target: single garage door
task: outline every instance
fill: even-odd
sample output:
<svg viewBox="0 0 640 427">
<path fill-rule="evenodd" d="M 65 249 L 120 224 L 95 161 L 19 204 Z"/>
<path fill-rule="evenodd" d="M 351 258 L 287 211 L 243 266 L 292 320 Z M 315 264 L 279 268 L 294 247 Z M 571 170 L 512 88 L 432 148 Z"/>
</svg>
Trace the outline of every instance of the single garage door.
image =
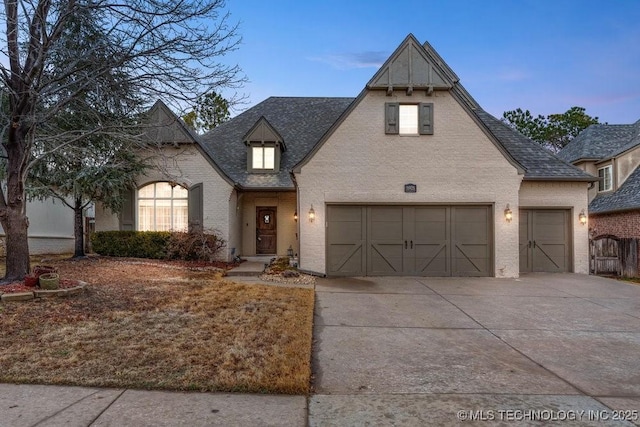
<svg viewBox="0 0 640 427">
<path fill-rule="evenodd" d="M 532 209 L 522 209 L 519 216 L 520 266 L 520 272 L 567 272 L 571 271 L 570 211 L 561 209 L 536 210 Z"/>
<path fill-rule="evenodd" d="M 344 206 L 328 205 L 327 210 L 328 225 L 327 234 L 327 274 L 332 276 L 381 275 L 455 276 L 488 276 L 492 274 L 491 206 Z"/>
</svg>

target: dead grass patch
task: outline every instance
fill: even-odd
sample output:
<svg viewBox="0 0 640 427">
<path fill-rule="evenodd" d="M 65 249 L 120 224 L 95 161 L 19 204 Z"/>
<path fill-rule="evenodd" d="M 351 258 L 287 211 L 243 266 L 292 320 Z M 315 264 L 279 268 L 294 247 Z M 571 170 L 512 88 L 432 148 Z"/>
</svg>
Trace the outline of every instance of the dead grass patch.
<svg viewBox="0 0 640 427">
<path fill-rule="evenodd" d="M 305 394 L 309 388 L 314 290 L 238 284 L 227 281 L 211 271 L 191 271 L 187 269 L 135 264 L 123 261 L 94 258 L 80 261 L 54 261 L 61 275 L 91 283 L 84 294 L 72 298 L 36 300 L 25 303 L 6 303 L 0 306 L 0 382 L 38 383 L 127 388 Z"/>
</svg>

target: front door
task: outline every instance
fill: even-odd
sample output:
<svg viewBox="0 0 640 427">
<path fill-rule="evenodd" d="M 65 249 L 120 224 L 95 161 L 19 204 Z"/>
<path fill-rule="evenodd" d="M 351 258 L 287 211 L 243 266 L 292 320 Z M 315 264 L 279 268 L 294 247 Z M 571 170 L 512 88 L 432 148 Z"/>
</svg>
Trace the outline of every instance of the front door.
<svg viewBox="0 0 640 427">
<path fill-rule="evenodd" d="M 277 207 L 256 207 L 257 218 L 256 221 L 257 225 L 256 234 L 256 254 L 277 254 L 277 226 L 276 219 Z"/>
</svg>

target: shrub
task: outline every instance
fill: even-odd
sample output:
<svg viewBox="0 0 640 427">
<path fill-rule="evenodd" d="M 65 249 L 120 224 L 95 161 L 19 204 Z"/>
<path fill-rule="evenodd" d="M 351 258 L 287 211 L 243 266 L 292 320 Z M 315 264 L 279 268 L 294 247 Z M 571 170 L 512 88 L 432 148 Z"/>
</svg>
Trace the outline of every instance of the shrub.
<svg viewBox="0 0 640 427">
<path fill-rule="evenodd" d="M 167 250 L 167 258 L 172 259 L 210 261 L 214 261 L 221 250 L 226 246 L 226 242 L 220 237 L 218 232 L 214 230 L 194 230 L 189 232 L 176 232 L 172 233 L 168 241 Z"/>
<path fill-rule="evenodd" d="M 172 233 L 168 232 L 150 232 L 128 231 L 105 231 L 101 232 L 96 232 L 91 235 L 92 250 L 101 255 L 119 257 L 130 257 L 160 259 L 166 258 L 167 254 L 167 244 Z"/>
</svg>

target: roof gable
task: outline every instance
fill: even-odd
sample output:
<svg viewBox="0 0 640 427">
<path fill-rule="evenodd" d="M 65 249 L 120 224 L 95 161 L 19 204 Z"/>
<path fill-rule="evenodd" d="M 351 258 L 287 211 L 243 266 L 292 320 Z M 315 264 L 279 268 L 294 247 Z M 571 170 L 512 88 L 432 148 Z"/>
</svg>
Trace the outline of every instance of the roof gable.
<svg viewBox="0 0 640 427">
<path fill-rule="evenodd" d="M 232 186 L 234 183 L 227 174 L 223 171 L 212 157 L 201 146 L 198 136 L 162 101 L 158 100 L 147 113 L 148 127 L 145 133 L 145 137 L 149 139 L 153 144 L 164 145 L 172 145 L 176 147 L 182 144 L 194 144 L 200 153 L 220 176 Z"/>
<path fill-rule="evenodd" d="M 147 113 L 147 119 L 149 126 L 145 133 L 145 137 L 155 144 L 169 144 L 173 145 L 186 144 L 192 144 L 197 141 L 197 137 L 180 118 L 171 111 L 164 102 L 158 100 Z"/>
<path fill-rule="evenodd" d="M 368 83 L 367 89 L 383 89 L 390 91 L 397 89 L 405 89 L 409 92 L 418 89 L 424 89 L 428 91 L 439 90 L 450 90 L 459 80 L 453 72 L 435 52 L 428 43 L 422 46 L 413 35 L 409 34 Z"/>
<path fill-rule="evenodd" d="M 247 144 L 254 141 L 259 141 L 263 142 L 267 141 L 280 143 L 281 150 L 286 152 L 286 146 L 282 137 L 272 125 L 268 121 L 264 116 L 261 116 L 256 123 L 247 133 L 243 138 L 243 142 Z"/>
</svg>

